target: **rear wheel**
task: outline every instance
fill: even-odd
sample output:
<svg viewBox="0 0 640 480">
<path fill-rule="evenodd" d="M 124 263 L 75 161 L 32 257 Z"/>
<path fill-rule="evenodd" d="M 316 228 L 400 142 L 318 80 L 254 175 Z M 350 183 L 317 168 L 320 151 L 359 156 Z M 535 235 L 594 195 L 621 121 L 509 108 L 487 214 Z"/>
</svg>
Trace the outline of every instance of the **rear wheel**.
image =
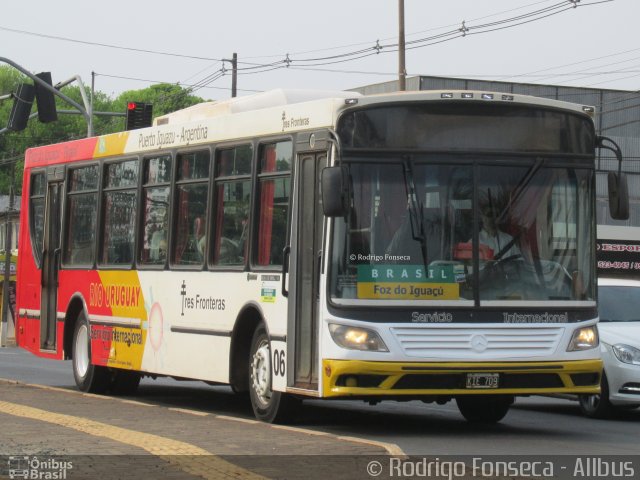
<svg viewBox="0 0 640 480">
<path fill-rule="evenodd" d="M 603 370 L 601 378 L 601 393 L 592 395 L 580 395 L 579 400 L 580 408 L 583 414 L 587 417 L 601 419 L 609 417 L 612 413 L 614 408 L 609 399 L 609 391 L 607 378 Z"/>
<path fill-rule="evenodd" d="M 510 396 L 478 395 L 471 395 L 467 396 L 461 396 L 456 398 L 456 402 L 459 410 L 466 420 L 473 423 L 485 423 L 483 424 L 497 423 L 505 417 L 514 399 Z"/>
<path fill-rule="evenodd" d="M 259 420 L 270 423 L 282 423 L 290 420 L 299 401 L 284 393 L 273 391 L 271 387 L 272 372 L 271 363 L 271 354 L 268 336 L 265 327 L 261 323 L 254 333 L 251 346 L 249 364 L 249 390 L 252 407 L 255 415 Z"/>
<path fill-rule="evenodd" d="M 91 362 L 91 351 L 90 326 L 83 311 L 78 316 L 75 324 L 73 340 L 72 353 L 73 358 L 72 363 L 74 376 L 76 384 L 81 391 L 95 393 L 103 393 L 108 389 L 110 382 L 109 372 L 107 367 L 93 365 Z"/>
</svg>

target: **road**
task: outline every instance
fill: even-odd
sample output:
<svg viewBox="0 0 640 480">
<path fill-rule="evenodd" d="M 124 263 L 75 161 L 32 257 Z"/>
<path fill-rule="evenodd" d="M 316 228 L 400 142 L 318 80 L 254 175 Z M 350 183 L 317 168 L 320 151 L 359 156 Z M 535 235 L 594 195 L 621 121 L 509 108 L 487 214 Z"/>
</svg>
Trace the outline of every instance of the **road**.
<svg viewBox="0 0 640 480">
<path fill-rule="evenodd" d="M 636 441 L 640 418 L 640 409 L 624 412 L 609 420 L 594 420 L 582 417 L 576 402 L 561 399 L 542 397 L 519 398 L 505 419 L 498 425 L 480 426 L 468 424 L 459 413 L 453 401 L 443 406 L 418 402 L 386 402 L 373 406 L 360 402 L 332 401 L 305 401 L 305 406 L 296 426 L 340 436 L 349 436 L 396 445 L 407 455 L 484 455 L 501 454 L 524 455 L 608 455 L 613 454 L 640 455 L 640 444 Z M 213 387 L 200 382 L 180 382 L 170 379 L 143 379 L 135 400 L 151 404 L 212 413 L 244 419 L 252 419 L 251 407 L 247 400 L 235 395 L 227 387 Z M 0 377 L 27 383 L 41 384 L 68 389 L 75 389 L 70 362 L 59 362 L 40 359 L 19 348 L 0 349 Z"/>
</svg>

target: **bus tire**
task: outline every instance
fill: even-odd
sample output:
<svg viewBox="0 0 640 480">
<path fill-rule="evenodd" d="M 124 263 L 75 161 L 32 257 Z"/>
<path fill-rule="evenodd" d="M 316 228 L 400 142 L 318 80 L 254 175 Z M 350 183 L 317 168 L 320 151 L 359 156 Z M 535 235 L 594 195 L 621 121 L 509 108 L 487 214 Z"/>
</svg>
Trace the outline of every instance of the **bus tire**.
<svg viewBox="0 0 640 480">
<path fill-rule="evenodd" d="M 581 412 L 587 417 L 597 419 L 604 419 L 610 417 L 614 408 L 610 402 L 609 395 L 608 381 L 604 371 L 603 372 L 601 378 L 601 393 L 592 395 L 579 395 L 579 403 Z"/>
<path fill-rule="evenodd" d="M 124 370 L 120 369 L 114 369 L 112 373 L 111 383 L 109 389 L 112 394 L 117 395 L 132 395 L 137 391 L 141 378 L 141 374 L 135 371 Z"/>
<path fill-rule="evenodd" d="M 91 362 L 91 351 L 90 326 L 85 314 L 82 310 L 75 323 L 72 348 L 72 358 L 73 371 L 76 384 L 79 389 L 84 392 L 97 393 L 105 393 L 109 386 L 110 381 L 109 372 L 107 367 L 93 365 Z"/>
<path fill-rule="evenodd" d="M 472 423 L 492 424 L 500 421 L 505 417 L 513 401 L 513 397 L 501 395 L 469 395 L 467 396 L 461 396 L 456 398 L 456 402 L 460 412 L 466 420 Z"/>
<path fill-rule="evenodd" d="M 270 347 L 268 335 L 264 325 L 260 324 L 254 332 L 251 345 L 249 363 L 249 390 L 252 408 L 257 419 L 268 423 L 284 423 L 291 420 L 299 403 L 298 400 L 284 393 L 271 390 L 271 380 L 272 376 Z"/>
</svg>

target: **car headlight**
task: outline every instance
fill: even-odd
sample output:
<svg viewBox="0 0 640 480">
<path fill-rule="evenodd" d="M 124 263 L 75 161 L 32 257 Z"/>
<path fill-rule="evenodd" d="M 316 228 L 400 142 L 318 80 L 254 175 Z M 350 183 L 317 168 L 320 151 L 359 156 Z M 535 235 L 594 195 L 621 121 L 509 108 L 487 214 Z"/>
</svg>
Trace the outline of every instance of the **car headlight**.
<svg viewBox="0 0 640 480">
<path fill-rule="evenodd" d="M 621 344 L 611 345 L 614 353 L 618 360 L 624 363 L 636 365 L 640 365 L 640 350 L 636 348 L 627 345 Z"/>
<path fill-rule="evenodd" d="M 335 324 L 329 324 L 329 328 L 332 338 L 336 344 L 344 348 L 357 350 L 370 351 L 388 352 L 388 349 L 383 341 L 375 331 L 358 327 Z"/>
<path fill-rule="evenodd" d="M 566 351 L 578 351 L 591 349 L 597 347 L 599 343 L 597 327 L 595 326 L 584 327 L 576 330 L 573 335 L 568 347 Z"/>
</svg>

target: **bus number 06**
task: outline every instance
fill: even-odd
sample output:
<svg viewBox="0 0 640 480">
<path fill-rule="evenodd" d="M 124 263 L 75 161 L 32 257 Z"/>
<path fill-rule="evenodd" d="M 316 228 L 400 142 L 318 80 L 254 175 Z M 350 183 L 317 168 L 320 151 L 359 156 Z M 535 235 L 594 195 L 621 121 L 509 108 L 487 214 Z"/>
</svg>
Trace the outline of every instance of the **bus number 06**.
<svg viewBox="0 0 640 480">
<path fill-rule="evenodd" d="M 276 349 L 273 355 L 273 368 L 275 376 L 285 376 L 285 351 Z"/>
</svg>

